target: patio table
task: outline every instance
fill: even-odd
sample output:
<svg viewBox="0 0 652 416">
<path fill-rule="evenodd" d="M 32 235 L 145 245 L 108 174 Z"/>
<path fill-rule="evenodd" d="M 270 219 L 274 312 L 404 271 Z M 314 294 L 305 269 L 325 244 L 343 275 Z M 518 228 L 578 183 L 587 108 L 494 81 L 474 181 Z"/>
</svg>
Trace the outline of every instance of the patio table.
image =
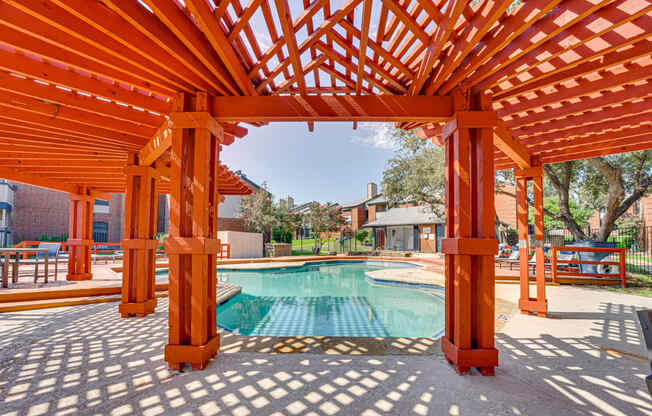
<svg viewBox="0 0 652 416">
<path fill-rule="evenodd" d="M 0 248 L 0 257 L 4 257 L 4 260 L 2 270 L 2 288 L 8 288 L 9 270 L 9 264 L 11 260 L 11 256 L 15 255 L 12 272 L 12 283 L 17 283 L 20 260 L 20 256 L 17 254 L 34 253 L 44 253 L 44 263 L 45 283 L 48 283 L 48 249 L 44 248 Z M 38 261 L 35 264 L 35 283 L 38 275 Z"/>
</svg>

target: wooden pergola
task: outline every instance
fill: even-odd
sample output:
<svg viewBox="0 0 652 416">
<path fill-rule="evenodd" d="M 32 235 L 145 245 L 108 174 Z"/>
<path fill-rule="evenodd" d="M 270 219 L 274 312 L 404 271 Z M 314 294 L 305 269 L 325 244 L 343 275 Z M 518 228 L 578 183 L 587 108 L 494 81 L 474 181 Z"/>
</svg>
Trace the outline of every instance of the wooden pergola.
<svg viewBox="0 0 652 416">
<path fill-rule="evenodd" d="M 217 249 L 217 206 L 223 194 L 248 194 L 250 189 L 219 162 L 219 149 L 245 136 L 248 128 L 278 121 L 307 122 L 309 130 L 322 121 L 388 121 L 445 145 L 447 162 L 446 275 L 446 332 L 441 344 L 447 358 L 461 374 L 476 366 L 484 374 L 492 374 L 499 357 L 494 345 L 494 221 L 493 170 L 516 168 L 521 246 L 527 239 L 526 181 L 534 181 L 536 217 L 537 295 L 529 295 L 526 261 L 522 266 L 520 309 L 544 315 L 547 310 L 543 272 L 542 164 L 652 148 L 650 117 L 652 94 L 652 4 L 647 0 L 345 0 L 248 0 L 131 0 L 0 0 L 0 177 L 68 192 L 71 196 L 70 279 L 90 278 L 89 248 L 93 200 L 108 193 L 126 192 L 125 251 L 122 316 L 143 316 L 153 311 L 156 192 L 170 193 L 171 223 L 166 248 L 170 258 L 170 330 L 164 357 L 172 368 L 203 368 L 220 347 L 216 330 L 215 273 Z"/>
</svg>

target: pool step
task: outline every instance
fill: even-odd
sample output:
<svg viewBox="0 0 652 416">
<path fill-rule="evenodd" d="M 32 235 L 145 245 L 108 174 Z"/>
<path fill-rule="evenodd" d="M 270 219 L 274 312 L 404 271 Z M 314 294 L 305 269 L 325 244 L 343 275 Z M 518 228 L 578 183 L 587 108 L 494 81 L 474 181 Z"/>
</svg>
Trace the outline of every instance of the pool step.
<svg viewBox="0 0 652 416">
<path fill-rule="evenodd" d="M 82 305 L 95 304 L 121 301 L 121 287 L 113 287 L 100 290 L 95 289 L 90 295 L 86 295 L 86 290 L 67 291 L 61 290 L 58 291 L 54 290 L 44 296 L 42 292 L 13 293 L 15 299 L 11 299 L 8 294 L 3 294 L 5 300 L 0 300 L 0 313 L 71 306 Z M 219 283 L 217 287 L 217 303 L 218 305 L 228 300 L 242 291 L 240 286 L 227 283 Z M 158 298 L 167 297 L 168 295 L 167 291 L 159 291 L 154 295 Z M 73 292 L 78 292 L 76 297 Z M 167 289 L 167 283 L 164 288 Z M 161 285 L 157 285 L 157 289 Z M 69 293 L 73 293 L 72 297 Z"/>
</svg>

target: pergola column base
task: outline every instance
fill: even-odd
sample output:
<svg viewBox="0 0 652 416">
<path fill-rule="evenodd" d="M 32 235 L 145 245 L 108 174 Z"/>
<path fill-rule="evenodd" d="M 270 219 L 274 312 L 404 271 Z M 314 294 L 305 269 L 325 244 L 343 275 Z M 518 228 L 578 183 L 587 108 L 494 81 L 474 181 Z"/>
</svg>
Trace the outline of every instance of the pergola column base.
<svg viewBox="0 0 652 416">
<path fill-rule="evenodd" d="M 442 350 L 458 374 L 466 374 L 474 366 L 484 375 L 494 375 L 494 367 L 498 365 L 498 352 L 494 346 L 495 322 L 495 270 L 494 259 L 498 246 L 495 234 L 493 147 L 493 128 L 496 118 L 488 96 L 482 95 L 468 96 L 458 90 L 453 97 L 460 110 L 443 128 L 446 156 L 446 237 L 442 241 L 442 252 L 446 254 L 445 265 L 446 298 L 445 303 L 445 336 L 442 340 Z"/>
<path fill-rule="evenodd" d="M 119 306 L 119 312 L 123 318 L 132 317 L 143 317 L 149 314 L 154 313 L 157 305 L 157 299 L 153 298 L 155 299 L 150 299 L 143 302 L 129 303 L 121 303 Z"/>
<path fill-rule="evenodd" d="M 453 366 L 456 372 L 461 375 L 469 373 L 471 367 L 476 367 L 481 374 L 487 376 L 494 376 L 494 369 L 498 364 L 498 350 L 494 348 L 486 349 L 461 349 L 455 345 L 447 338 L 443 336 L 442 341 L 442 350 L 446 358 Z"/>
<path fill-rule="evenodd" d="M 534 313 L 540 317 L 547 317 L 548 303 L 546 299 L 540 300 L 533 298 L 527 299 L 519 299 L 519 308 L 523 314 L 529 314 Z"/>
<path fill-rule="evenodd" d="M 540 317 L 546 317 L 548 306 L 546 297 L 545 276 L 544 220 L 543 211 L 543 177 L 544 171 L 538 159 L 532 158 L 532 168 L 524 169 L 515 169 L 514 174 L 517 181 L 517 213 L 520 254 L 520 291 L 519 308 L 522 314 L 529 314 L 534 313 Z M 530 180 L 533 184 L 534 208 L 534 221 L 535 229 L 533 247 L 530 247 L 528 220 L 529 214 L 527 185 Z M 529 251 L 534 247 L 536 263 L 536 297 L 531 296 L 530 292 L 529 257 Z"/>
<path fill-rule="evenodd" d="M 91 280 L 93 276 L 92 273 L 80 273 L 78 274 L 67 274 L 66 276 L 66 280 L 69 281 L 80 281 Z"/>
<path fill-rule="evenodd" d="M 220 243 L 217 237 L 218 209 L 220 198 L 218 191 L 219 178 L 218 173 L 220 143 L 224 139 L 221 128 L 212 129 L 207 126 L 183 126 L 173 126 L 171 140 L 170 235 L 165 241 L 165 250 L 169 257 L 169 334 L 164 357 L 171 369 L 181 370 L 187 362 L 196 370 L 202 370 L 216 354 L 221 344 L 217 328 L 216 288 L 217 284 L 217 254 L 220 250 Z M 192 110 L 203 113 L 208 107 L 208 95 L 200 91 L 193 100 L 185 94 L 179 94 L 172 104 L 177 112 Z"/>
<path fill-rule="evenodd" d="M 165 351 L 164 356 L 165 360 L 168 364 L 170 369 L 179 371 L 182 370 L 185 363 L 189 363 L 193 370 L 201 370 L 205 369 L 209 361 L 215 357 L 220 347 L 220 335 L 217 334 L 204 344 L 199 346 L 191 345 L 177 345 L 169 344 L 165 346 Z"/>
<path fill-rule="evenodd" d="M 151 167 L 132 164 L 125 168 L 127 179 L 125 206 L 124 238 L 120 244 L 124 251 L 122 297 L 122 302 L 119 307 L 119 311 L 123 319 L 132 316 L 143 317 L 154 312 L 157 304 L 155 296 L 155 271 L 156 249 L 160 243 L 154 237 L 156 233 L 157 203 L 157 196 L 156 192 L 158 176 L 157 171 Z M 132 155 L 132 163 L 136 163 L 136 156 Z"/>
</svg>

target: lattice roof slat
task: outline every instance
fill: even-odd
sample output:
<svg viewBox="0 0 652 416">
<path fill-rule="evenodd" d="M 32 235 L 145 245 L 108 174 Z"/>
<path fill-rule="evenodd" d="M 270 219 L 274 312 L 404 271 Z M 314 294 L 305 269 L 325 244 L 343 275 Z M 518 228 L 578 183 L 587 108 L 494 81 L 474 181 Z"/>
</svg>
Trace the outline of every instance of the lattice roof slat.
<svg viewBox="0 0 652 416">
<path fill-rule="evenodd" d="M 6 147 L 0 150 L 0 172 L 25 179 L 48 175 L 60 187 L 86 185 L 99 191 L 119 191 L 125 182 L 120 170 L 131 152 L 140 152 L 165 123 L 176 93 L 204 91 L 216 96 L 335 96 L 340 98 L 323 100 L 301 99 L 296 102 L 312 108 L 281 107 L 292 120 L 304 117 L 309 124 L 318 119 L 378 119 L 381 114 L 400 114 L 394 118 L 402 128 L 426 128 L 426 134 L 441 134 L 438 118 L 403 119 L 401 104 L 388 98 L 404 95 L 447 95 L 457 90 L 491 93 L 500 119 L 500 139 L 517 145 L 546 162 L 652 147 L 650 120 L 652 89 L 652 5 L 649 0 L 481 0 L 470 2 L 458 0 L 301 0 L 149 0 L 123 2 L 112 0 L 55 0 L 48 2 L 1 0 L 0 5 L 0 137 Z M 226 134 L 224 145 L 247 133 L 246 129 L 220 118 Z M 383 99 L 366 111 L 355 101 L 341 97 L 375 95 Z M 259 118 L 248 114 L 241 120 L 257 127 L 275 119 L 267 108 Z M 496 147 L 496 168 L 514 167 L 517 163 Z M 238 179 L 224 171 L 224 190 L 238 191 Z M 444 114 L 446 103 L 437 100 L 433 111 Z"/>
</svg>

